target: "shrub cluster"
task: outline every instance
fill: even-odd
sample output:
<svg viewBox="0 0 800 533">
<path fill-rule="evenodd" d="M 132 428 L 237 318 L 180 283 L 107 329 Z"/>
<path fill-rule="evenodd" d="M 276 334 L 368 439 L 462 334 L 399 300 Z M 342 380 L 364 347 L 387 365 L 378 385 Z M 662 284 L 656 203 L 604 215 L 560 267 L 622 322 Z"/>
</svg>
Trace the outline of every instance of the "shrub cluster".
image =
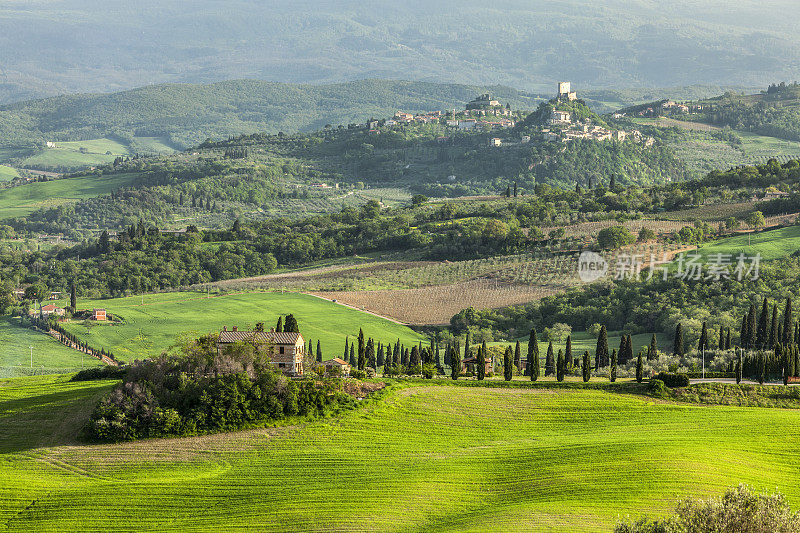
<svg viewBox="0 0 800 533">
<path fill-rule="evenodd" d="M 87 426 L 87 435 L 91 440 L 112 441 L 134 440 L 141 438 L 177 436 L 232 430 L 296 415 L 317 416 L 332 410 L 355 406 L 353 398 L 342 391 L 340 380 L 308 380 L 294 381 L 275 371 L 266 358 L 262 347 L 244 344 L 227 348 L 221 353 L 217 353 L 215 336 L 211 335 L 186 343 L 180 355 L 165 355 L 130 366 L 124 374 L 122 383 L 96 407 Z"/>
<path fill-rule="evenodd" d="M 109 379 L 124 379 L 128 367 L 120 367 L 107 365 L 100 367 L 95 367 L 82 370 L 76 373 L 70 380 L 74 382 L 81 381 L 85 381 Z"/>
<path fill-rule="evenodd" d="M 675 374 L 663 372 L 656 375 L 654 379 L 659 380 L 667 387 L 671 388 L 684 387 L 689 386 L 690 382 L 689 376 L 685 374 Z"/>
</svg>

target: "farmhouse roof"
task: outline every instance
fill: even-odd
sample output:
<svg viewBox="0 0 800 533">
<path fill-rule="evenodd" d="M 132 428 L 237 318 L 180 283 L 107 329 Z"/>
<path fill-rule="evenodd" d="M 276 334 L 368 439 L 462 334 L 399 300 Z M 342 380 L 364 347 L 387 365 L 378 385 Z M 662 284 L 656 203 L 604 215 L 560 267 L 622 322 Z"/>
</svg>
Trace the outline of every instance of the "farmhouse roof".
<svg viewBox="0 0 800 533">
<path fill-rule="evenodd" d="M 229 331 L 225 330 L 219 333 L 219 343 L 230 343 L 251 341 L 260 342 L 269 342 L 275 344 L 289 344 L 293 345 L 297 343 L 298 339 L 302 337 L 296 332 L 271 332 L 243 331 Z"/>
<path fill-rule="evenodd" d="M 332 359 L 324 361 L 324 364 L 328 365 L 337 364 L 341 366 L 345 366 L 349 364 L 347 362 L 340 358 L 337 357 Z"/>
<path fill-rule="evenodd" d="M 42 306 L 41 310 L 44 311 L 55 311 L 57 308 L 57 306 L 53 304 L 49 304 L 49 305 Z"/>
</svg>

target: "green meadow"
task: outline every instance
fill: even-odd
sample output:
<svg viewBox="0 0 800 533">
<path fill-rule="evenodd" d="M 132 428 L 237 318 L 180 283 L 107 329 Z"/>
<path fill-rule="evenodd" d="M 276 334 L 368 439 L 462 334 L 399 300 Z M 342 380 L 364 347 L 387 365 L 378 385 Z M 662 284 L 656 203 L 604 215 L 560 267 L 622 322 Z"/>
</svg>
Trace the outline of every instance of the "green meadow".
<svg viewBox="0 0 800 533">
<path fill-rule="evenodd" d="M 556 531 L 587 532 L 610 531 L 619 517 L 668 514 L 680 497 L 717 495 L 742 481 L 763 490 L 784 492 L 794 508 L 800 503 L 798 448 L 800 444 L 800 410 L 678 404 L 604 390 L 545 387 L 493 388 L 436 384 L 400 385 L 338 417 L 284 427 L 263 428 L 218 435 L 106 445 L 84 445 L 76 441 L 77 430 L 112 382 L 68 383 L 65 376 L 0 381 L 0 521 L 13 531 L 216 531 L 221 530 L 286 531 Z"/>
<path fill-rule="evenodd" d="M 0 165 L 0 181 L 10 181 L 20 176 L 18 172 L 15 168 L 8 166 L 4 165 Z"/>
<path fill-rule="evenodd" d="M 99 365 L 99 361 L 95 359 L 68 348 L 57 342 L 50 336 L 18 325 L 17 320 L 9 317 L 0 317 L 0 377 L 13 377 L 23 375 L 68 372 Z"/>
<path fill-rule="evenodd" d="M 39 209 L 53 207 L 109 193 L 121 187 L 129 185 L 137 178 L 137 174 L 113 174 L 101 176 L 92 175 L 66 178 L 43 182 L 34 182 L 0 191 L 0 219 L 25 216 Z"/>
<path fill-rule="evenodd" d="M 746 257 L 760 254 L 762 260 L 773 260 L 788 256 L 800 249 L 800 226 L 792 226 L 783 228 L 746 235 L 740 235 L 718 240 L 700 247 L 697 252 L 706 260 L 713 257 L 717 254 L 730 254 L 735 265 L 737 255 L 744 253 Z"/>
<path fill-rule="evenodd" d="M 157 355 L 176 343 L 182 334 L 196 335 L 219 331 L 224 327 L 252 328 L 257 322 L 264 322 L 267 328 L 274 327 L 279 316 L 291 313 L 298 319 L 300 331 L 306 340 L 320 341 L 325 360 L 342 355 L 346 335 L 352 339 L 358 335 L 359 328 L 363 328 L 365 335 L 384 342 L 395 342 L 398 338 L 407 345 L 425 339 L 410 328 L 376 316 L 309 295 L 295 293 L 259 292 L 226 294 L 208 297 L 201 292 L 178 292 L 93 301 L 79 300 L 78 307 L 82 309 L 103 308 L 122 319 L 122 323 L 98 323 L 89 321 L 66 324 L 65 328 L 96 348 L 110 349 L 118 359 L 125 361 Z"/>
</svg>

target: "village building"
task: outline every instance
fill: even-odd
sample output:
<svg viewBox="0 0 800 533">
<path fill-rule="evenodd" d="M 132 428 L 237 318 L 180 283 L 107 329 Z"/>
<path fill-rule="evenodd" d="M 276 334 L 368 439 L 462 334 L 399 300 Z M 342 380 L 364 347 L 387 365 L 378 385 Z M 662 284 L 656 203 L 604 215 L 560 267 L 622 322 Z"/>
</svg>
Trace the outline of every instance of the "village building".
<svg viewBox="0 0 800 533">
<path fill-rule="evenodd" d="M 252 331 L 244 330 L 240 332 L 236 326 L 229 330 L 225 326 L 220 333 L 217 344 L 218 352 L 238 343 L 250 343 L 267 348 L 266 353 L 271 364 L 279 371 L 289 376 L 302 376 L 304 372 L 305 341 L 299 332 Z"/>
<path fill-rule="evenodd" d="M 477 97 L 466 105 L 466 110 L 485 110 L 501 106 L 500 102 L 492 97 L 488 92 Z"/>
<path fill-rule="evenodd" d="M 549 120 L 550 125 L 568 124 L 571 123 L 571 115 L 569 112 L 557 110 L 553 110 L 553 111 Z"/>
<path fill-rule="evenodd" d="M 491 138 L 489 142 L 490 146 L 494 147 L 498 147 L 502 146 L 502 139 L 498 138 Z"/>
</svg>

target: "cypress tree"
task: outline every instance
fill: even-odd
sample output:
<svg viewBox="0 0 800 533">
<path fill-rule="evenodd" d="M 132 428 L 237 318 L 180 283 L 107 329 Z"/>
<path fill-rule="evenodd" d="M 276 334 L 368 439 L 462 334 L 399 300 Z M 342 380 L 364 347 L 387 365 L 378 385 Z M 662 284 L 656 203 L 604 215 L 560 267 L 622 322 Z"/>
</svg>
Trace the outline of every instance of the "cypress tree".
<svg viewBox="0 0 800 533">
<path fill-rule="evenodd" d="M 674 338 L 673 351 L 673 355 L 680 357 L 684 356 L 683 345 L 683 337 L 682 324 L 678 323 L 676 327 Z"/>
<path fill-rule="evenodd" d="M 401 364 L 405 367 L 409 366 L 410 360 L 410 356 L 409 349 L 401 346 Z M 454 357 L 459 360 L 459 364 L 460 363 L 460 359 L 458 355 L 457 350 Z"/>
<path fill-rule="evenodd" d="M 366 365 L 373 369 L 377 368 L 376 352 L 375 348 L 375 344 L 373 338 L 369 338 L 367 342 L 365 353 Z"/>
<path fill-rule="evenodd" d="M 588 350 L 584 352 L 582 362 L 582 377 L 584 382 L 589 382 L 591 373 L 590 364 L 590 358 Z"/>
<path fill-rule="evenodd" d="M 608 365 L 609 353 L 607 334 L 607 330 L 605 325 L 603 325 L 600 330 L 596 346 L 595 358 L 596 362 L 595 365 L 595 370 L 599 369 L 599 367 L 604 367 Z"/>
<path fill-rule="evenodd" d="M 484 340 L 481 347 L 483 352 L 484 362 L 484 366 L 487 360 L 488 356 L 488 350 L 487 345 L 485 340 Z M 484 368 L 484 372 L 485 372 L 485 368 Z"/>
<path fill-rule="evenodd" d="M 564 357 L 563 353 L 561 349 L 559 349 L 557 357 L 556 365 L 556 369 L 557 381 L 561 382 L 564 381 L 564 368 L 565 364 Z"/>
<path fill-rule="evenodd" d="M 725 332 L 724 328 L 720 325 L 719 330 L 719 335 L 718 350 L 722 351 L 723 349 L 724 351 L 725 341 Z"/>
<path fill-rule="evenodd" d="M 412 367 L 416 367 L 420 365 L 420 357 L 419 350 L 417 346 L 413 346 L 410 353 L 410 364 Z"/>
<path fill-rule="evenodd" d="M 550 341 L 547 351 L 546 356 L 545 372 L 545 376 L 549 376 L 554 374 L 555 370 L 555 363 L 554 358 L 552 341 Z"/>
<path fill-rule="evenodd" d="M 514 366 L 518 369 L 516 370 L 521 371 L 521 351 L 520 342 L 516 340 L 516 343 L 514 351 Z"/>
<path fill-rule="evenodd" d="M 778 333 L 777 337 L 776 344 L 779 344 L 784 337 L 784 335 L 783 324 L 779 323 L 778 326 Z"/>
<path fill-rule="evenodd" d="M 317 343 L 316 348 L 316 352 L 317 362 L 322 362 L 323 360 L 323 353 L 322 353 L 320 340 L 318 340 Z"/>
<path fill-rule="evenodd" d="M 797 344 L 793 344 L 794 364 L 794 374 L 793 372 L 794 377 L 800 377 L 800 351 Z"/>
<path fill-rule="evenodd" d="M 636 367 L 636 379 L 638 383 L 642 383 L 643 379 L 643 364 L 641 350 L 638 354 L 637 362 Z"/>
<path fill-rule="evenodd" d="M 790 373 L 789 351 L 787 346 L 787 349 L 782 350 L 781 359 L 782 365 L 783 382 L 784 386 L 787 386 Z"/>
<path fill-rule="evenodd" d="M 349 336 L 346 336 L 344 351 L 343 359 L 346 361 L 348 359 L 349 349 Z"/>
<path fill-rule="evenodd" d="M 620 340 L 620 346 L 618 351 L 618 355 L 619 363 L 623 365 L 627 364 L 626 356 L 626 352 L 627 336 L 623 334 Z"/>
<path fill-rule="evenodd" d="M 762 303 L 762 307 L 758 322 L 756 338 L 756 345 L 762 348 L 767 346 L 769 334 L 768 326 L 769 328 L 769 311 L 768 300 L 765 296 Z"/>
<path fill-rule="evenodd" d="M 747 328 L 748 324 L 747 317 L 745 313 L 742 319 L 742 323 L 740 329 L 740 345 L 743 349 L 747 349 L 747 343 L 748 335 Z"/>
<path fill-rule="evenodd" d="M 628 361 L 632 360 L 633 358 L 633 348 L 632 337 L 629 333 L 629 335 L 627 335 L 626 346 L 626 356 Z"/>
<path fill-rule="evenodd" d="M 279 316 L 276 326 L 275 331 L 278 332 L 283 332 L 283 317 L 281 316 Z"/>
<path fill-rule="evenodd" d="M 657 350 L 657 340 L 655 334 L 652 334 L 650 345 L 649 344 L 647 355 L 647 361 L 654 361 L 658 359 Z"/>
<path fill-rule="evenodd" d="M 748 315 L 748 323 L 747 328 L 748 338 L 747 342 L 750 349 L 754 349 L 756 346 L 756 335 L 757 331 L 756 314 L 756 309 L 754 304 L 751 304 Z"/>
<path fill-rule="evenodd" d="M 476 362 L 477 370 L 477 380 L 484 380 L 485 376 L 485 368 L 486 362 L 485 353 L 485 341 L 483 346 L 479 346 L 477 356 L 477 364 Z"/>
<path fill-rule="evenodd" d="M 366 365 L 365 348 L 365 340 L 363 331 L 360 327 L 358 338 L 358 357 L 357 361 L 358 365 L 358 370 L 363 371 Z"/>
<path fill-rule="evenodd" d="M 511 381 L 513 376 L 513 352 L 511 346 L 508 346 L 505 351 L 504 356 L 504 379 L 507 381 Z"/>
<path fill-rule="evenodd" d="M 610 382 L 615 382 L 617 375 L 617 367 L 618 361 L 617 352 L 615 348 L 611 353 L 610 372 Z"/>
<path fill-rule="evenodd" d="M 757 357 L 758 366 L 758 370 L 757 375 L 759 383 L 763 385 L 766 375 L 766 358 L 763 352 L 759 351 Z"/>
<path fill-rule="evenodd" d="M 451 369 L 451 379 L 457 380 L 461 372 L 461 361 L 454 348 L 451 347 L 450 350 Z"/>
<path fill-rule="evenodd" d="M 740 384 L 742 379 L 742 370 L 743 372 L 742 364 L 743 366 L 741 350 L 737 350 L 738 354 L 737 353 L 736 370 L 736 380 L 737 384 Z"/>
<path fill-rule="evenodd" d="M 349 361 L 349 365 L 353 368 L 357 368 L 357 361 L 355 357 L 354 343 L 350 345 Z"/>
<path fill-rule="evenodd" d="M 698 343 L 698 352 L 708 348 L 708 338 L 707 325 L 705 321 L 702 324 L 701 336 Z"/>
<path fill-rule="evenodd" d="M 531 379 L 531 381 L 536 381 L 539 376 L 539 352 L 537 335 L 535 329 L 531 329 L 529 337 L 527 361 L 527 374 Z"/>
<path fill-rule="evenodd" d="M 314 354 L 312 340 L 309 339 L 308 352 L 308 354 L 309 358 L 314 359 Z"/>
<path fill-rule="evenodd" d="M 72 282 L 70 293 L 70 305 L 73 311 L 73 312 L 77 310 L 77 299 L 76 284 Z"/>
<path fill-rule="evenodd" d="M 730 350 L 731 348 L 731 331 L 730 327 L 726 327 L 727 331 L 725 343 L 724 348 L 726 350 Z"/>
<path fill-rule="evenodd" d="M 298 323 L 293 314 L 288 314 L 285 319 L 283 329 L 284 332 L 299 332 L 299 327 Z"/>
<path fill-rule="evenodd" d="M 571 333 L 567 338 L 566 343 L 564 359 L 565 357 L 565 370 L 566 370 L 573 365 L 572 344 L 571 337 Z"/>
<path fill-rule="evenodd" d="M 794 342 L 794 327 L 791 297 L 787 297 L 784 315 L 784 319 L 783 336 L 782 340 L 783 344 L 789 345 Z"/>
<path fill-rule="evenodd" d="M 386 362 L 385 359 L 385 354 L 384 350 L 385 350 L 384 346 L 381 344 L 379 344 L 377 355 L 377 367 L 384 367 Z"/>
<path fill-rule="evenodd" d="M 470 347 L 471 341 L 471 336 L 469 330 L 467 330 L 465 337 L 464 359 L 467 359 L 471 357 Z"/>
<path fill-rule="evenodd" d="M 777 334 L 778 326 L 778 316 L 777 303 L 774 303 L 772 309 L 771 324 L 769 332 L 768 342 L 768 346 L 773 346 L 778 340 Z"/>
</svg>

